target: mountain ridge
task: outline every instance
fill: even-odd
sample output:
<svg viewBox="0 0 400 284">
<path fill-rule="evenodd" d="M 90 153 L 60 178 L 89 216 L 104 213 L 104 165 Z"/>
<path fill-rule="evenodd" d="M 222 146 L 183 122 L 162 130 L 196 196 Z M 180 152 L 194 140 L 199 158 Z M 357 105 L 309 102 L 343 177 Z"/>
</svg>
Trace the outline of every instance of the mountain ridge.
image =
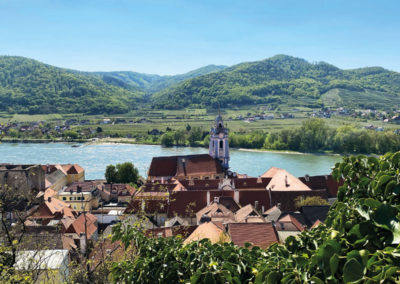
<svg viewBox="0 0 400 284">
<path fill-rule="evenodd" d="M 243 62 L 232 66 L 208 65 L 183 74 L 163 76 L 154 74 L 145 74 L 132 71 L 86 72 L 51 66 L 33 59 L 17 56 L 0 56 L 0 111 L 23 113 L 87 113 L 91 114 L 106 113 L 124 113 L 144 105 L 162 109 L 176 109 L 188 107 L 215 108 L 219 106 L 228 107 L 262 104 L 276 106 L 283 105 L 316 107 L 327 106 L 333 101 L 337 106 L 373 108 L 398 107 L 400 103 L 400 73 L 387 70 L 381 67 L 367 67 L 345 70 L 325 62 L 312 63 L 300 58 L 280 54 L 259 61 Z"/>
</svg>

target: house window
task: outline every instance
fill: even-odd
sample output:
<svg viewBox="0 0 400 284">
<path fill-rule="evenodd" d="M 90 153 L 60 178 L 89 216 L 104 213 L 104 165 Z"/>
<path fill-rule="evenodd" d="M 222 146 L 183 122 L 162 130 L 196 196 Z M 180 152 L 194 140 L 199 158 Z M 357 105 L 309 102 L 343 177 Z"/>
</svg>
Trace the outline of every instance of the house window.
<svg viewBox="0 0 400 284">
<path fill-rule="evenodd" d="M 73 209 L 76 209 L 76 205 L 75 206 L 74 204 Z"/>
<path fill-rule="evenodd" d="M 224 148 L 223 147 L 223 141 L 221 139 L 219 143 L 220 145 L 220 149 Z"/>
<path fill-rule="evenodd" d="M 67 198 L 65 197 L 63 197 L 63 200 L 67 200 Z"/>
<path fill-rule="evenodd" d="M 215 179 L 219 179 L 219 176 L 215 176 Z"/>
</svg>

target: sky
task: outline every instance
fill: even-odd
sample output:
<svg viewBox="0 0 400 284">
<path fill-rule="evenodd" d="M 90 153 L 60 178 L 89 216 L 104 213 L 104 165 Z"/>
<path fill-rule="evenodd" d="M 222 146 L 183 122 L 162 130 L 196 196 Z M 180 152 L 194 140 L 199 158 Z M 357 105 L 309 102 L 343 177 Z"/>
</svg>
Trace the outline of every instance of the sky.
<svg viewBox="0 0 400 284">
<path fill-rule="evenodd" d="M 0 55 L 16 55 L 32 58 L 51 65 L 84 71 L 118 71 L 122 70 L 165 75 L 180 74 L 209 64 L 232 65 L 242 62 L 260 60 L 279 54 L 285 54 L 306 59 L 311 62 L 324 61 L 345 69 L 369 66 L 380 66 L 400 73 L 400 0 L 365 0 L 359 1 L 345 0 L 248 0 L 244 1 L 228 0 L 51 0 L 0 0 Z"/>
</svg>

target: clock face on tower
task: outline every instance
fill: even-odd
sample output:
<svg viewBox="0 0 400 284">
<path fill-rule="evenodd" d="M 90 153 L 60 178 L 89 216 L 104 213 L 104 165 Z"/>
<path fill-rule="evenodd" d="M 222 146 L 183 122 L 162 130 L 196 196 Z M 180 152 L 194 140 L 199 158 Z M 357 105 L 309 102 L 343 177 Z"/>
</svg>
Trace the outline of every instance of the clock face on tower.
<svg viewBox="0 0 400 284">
<path fill-rule="evenodd" d="M 221 138 L 221 140 L 224 136 L 224 134 L 223 133 L 219 133 L 219 138 Z"/>
</svg>

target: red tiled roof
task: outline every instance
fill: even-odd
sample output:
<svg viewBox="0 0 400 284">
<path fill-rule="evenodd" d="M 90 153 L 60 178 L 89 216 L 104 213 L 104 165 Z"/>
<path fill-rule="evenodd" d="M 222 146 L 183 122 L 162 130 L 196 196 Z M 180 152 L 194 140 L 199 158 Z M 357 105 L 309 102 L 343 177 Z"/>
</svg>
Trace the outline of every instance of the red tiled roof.
<svg viewBox="0 0 400 284">
<path fill-rule="evenodd" d="M 230 236 L 232 241 L 235 245 L 242 246 L 247 242 L 251 243 L 255 246 L 265 249 L 274 243 L 278 243 L 279 241 L 278 235 L 274 226 L 272 223 L 229 223 L 228 226 L 228 232 Z"/>
<path fill-rule="evenodd" d="M 82 192 L 91 192 L 96 189 L 99 189 L 99 186 L 104 182 L 98 181 L 86 181 L 82 182 L 75 182 L 70 185 L 63 190 L 65 192 L 77 192 L 78 188 L 79 187 L 80 187 Z"/>
<path fill-rule="evenodd" d="M 184 238 L 185 238 L 191 234 L 197 227 L 197 225 L 192 225 L 190 226 L 176 226 L 170 227 L 158 228 L 150 229 L 145 231 L 146 236 L 151 237 L 158 237 L 160 232 L 162 235 L 162 237 L 167 237 L 180 235 Z"/>
<path fill-rule="evenodd" d="M 63 169 L 68 173 L 66 174 L 77 174 L 82 172 L 85 170 L 82 167 L 77 164 L 66 164 L 62 165 Z"/>
<path fill-rule="evenodd" d="M 180 176 L 182 177 L 190 175 L 205 174 L 218 174 L 223 172 L 222 168 L 219 162 L 207 154 L 201 154 L 197 155 L 178 156 L 158 157 L 153 158 L 148 172 L 148 176 L 163 177 L 169 177 Z"/>
<path fill-rule="evenodd" d="M 295 204 L 294 200 L 298 197 L 301 196 L 307 197 L 314 196 L 320 196 L 325 199 L 327 198 L 327 194 L 326 190 L 309 190 L 305 191 L 270 191 L 272 203 L 271 205 L 274 206 L 280 204 L 280 207 L 281 211 L 287 212 L 291 212 L 296 211 Z"/>
<path fill-rule="evenodd" d="M 319 220 L 317 220 L 311 227 L 311 229 L 318 227 L 322 222 Z"/>
<path fill-rule="evenodd" d="M 140 189 L 141 192 L 169 192 L 173 190 L 176 186 L 176 183 L 174 182 L 161 183 L 159 182 L 146 182 Z"/>
<path fill-rule="evenodd" d="M 65 233 L 76 233 L 79 237 L 81 233 L 85 233 L 85 225 L 86 227 L 87 237 L 89 240 L 92 236 L 97 230 L 97 218 L 93 215 L 89 213 L 85 213 L 85 214 L 82 213 L 68 228 Z M 86 221 L 86 226 L 85 223 L 85 219 Z"/>
<path fill-rule="evenodd" d="M 289 228 L 291 227 L 284 229 L 281 230 L 285 230 L 296 231 L 294 230 L 303 231 L 304 229 L 304 228 L 301 224 L 295 217 L 290 214 L 287 214 L 287 215 L 279 219 L 278 222 L 277 226 L 279 231 L 279 223 L 283 223 L 292 224 L 294 228 L 295 229 Z"/>
<path fill-rule="evenodd" d="M 111 192 L 112 194 L 116 194 L 119 196 L 131 196 L 135 193 L 136 189 L 132 186 L 128 184 L 104 184 L 104 188 L 107 192 Z"/>
<path fill-rule="evenodd" d="M 255 205 L 255 201 L 258 201 L 258 205 L 257 210 L 262 210 L 263 207 L 265 211 L 271 207 L 271 205 L 269 191 L 265 190 L 245 190 L 243 191 L 239 191 L 239 203 L 241 206 L 245 206 L 251 203 L 254 207 Z"/>
<path fill-rule="evenodd" d="M 195 217 L 195 213 L 199 211 L 203 208 L 207 206 L 207 191 L 181 191 L 179 192 L 174 192 L 171 196 L 171 200 L 170 208 L 168 213 L 168 217 L 177 215 L 181 217 Z"/>
<path fill-rule="evenodd" d="M 321 175 L 319 176 L 312 176 L 300 177 L 299 179 L 313 190 L 319 190 L 326 189 L 329 196 L 330 197 L 336 197 L 338 189 L 339 186 L 343 185 L 343 180 L 337 181 L 333 179 L 332 175 Z"/>
<path fill-rule="evenodd" d="M 199 154 L 201 155 L 178 156 L 177 161 L 178 161 L 177 165 L 177 169 L 176 176 L 181 176 L 183 177 L 188 175 L 205 174 L 219 174 L 224 172 L 218 160 L 214 159 L 210 155 L 206 154 Z"/>
<path fill-rule="evenodd" d="M 269 178 L 235 178 L 231 180 L 231 184 L 234 185 L 235 189 L 241 190 L 248 189 L 261 189 L 265 190 L 271 179 Z M 189 190 L 218 190 L 219 184 L 223 181 L 220 179 L 214 179 L 210 180 L 179 180 L 183 187 Z"/>
<path fill-rule="evenodd" d="M 171 156 L 169 157 L 153 157 L 150 166 L 148 173 L 148 176 L 154 176 L 158 177 L 165 176 L 169 177 L 170 176 L 175 176 L 176 172 L 177 164 L 177 157 L 175 156 Z"/>
</svg>

